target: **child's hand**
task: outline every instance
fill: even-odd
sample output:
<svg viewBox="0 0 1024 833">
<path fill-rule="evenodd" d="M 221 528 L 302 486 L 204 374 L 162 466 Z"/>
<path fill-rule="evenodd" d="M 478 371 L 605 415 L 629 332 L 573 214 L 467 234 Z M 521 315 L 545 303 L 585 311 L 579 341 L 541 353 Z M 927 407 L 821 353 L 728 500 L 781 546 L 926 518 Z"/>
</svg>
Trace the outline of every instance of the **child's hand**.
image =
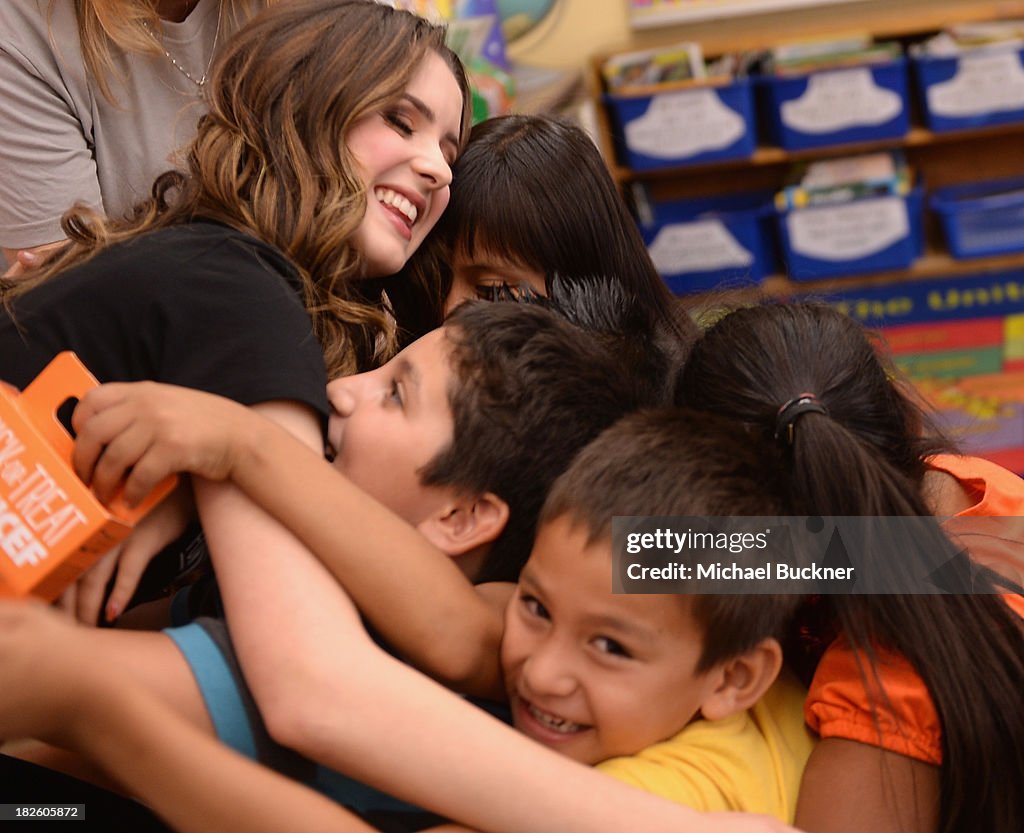
<svg viewBox="0 0 1024 833">
<path fill-rule="evenodd" d="M 123 479 L 125 501 L 134 507 L 159 482 L 172 473 L 184 471 L 215 480 L 225 480 L 230 474 L 236 445 L 255 416 L 247 408 L 224 398 L 189 389 L 150 382 L 105 384 L 87 393 L 76 407 L 72 420 L 77 436 L 73 459 L 75 469 L 84 482 L 89 483 L 102 502 L 109 503 Z"/>
<path fill-rule="evenodd" d="M 60 607 L 84 624 L 97 625 L 101 612 L 108 623 L 116 620 L 127 607 L 146 568 L 155 555 L 180 535 L 195 516 L 195 508 L 190 482 L 181 481 L 175 491 L 138 522 L 128 538 L 109 552 L 67 589 L 58 602 Z M 107 597 L 107 587 L 116 573 L 114 584 Z"/>
</svg>

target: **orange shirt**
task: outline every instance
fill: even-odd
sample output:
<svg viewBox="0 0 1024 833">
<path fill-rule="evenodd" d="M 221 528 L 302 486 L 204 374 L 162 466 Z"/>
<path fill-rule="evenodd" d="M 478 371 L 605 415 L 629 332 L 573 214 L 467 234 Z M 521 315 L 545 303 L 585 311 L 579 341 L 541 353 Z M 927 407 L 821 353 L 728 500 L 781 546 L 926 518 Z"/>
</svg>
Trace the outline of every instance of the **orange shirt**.
<svg viewBox="0 0 1024 833">
<path fill-rule="evenodd" d="M 936 765 L 942 762 L 941 728 L 937 712 L 924 683 L 906 660 L 890 652 L 878 651 L 878 675 L 884 687 L 884 697 L 868 671 L 871 699 L 858 669 L 855 653 L 841 637 L 826 649 L 813 678 L 805 705 L 805 720 L 821 738 L 834 737 L 858 741 Z M 960 535 L 955 518 L 947 522 L 947 531 L 968 548 L 973 559 L 1021 583 L 1024 570 L 1024 479 L 987 460 L 941 454 L 928 461 L 931 467 L 954 476 L 974 503 L 956 517 L 993 517 L 991 526 L 974 522 Z M 1005 598 L 1011 609 L 1024 618 L 1024 597 L 1008 594 Z"/>
</svg>

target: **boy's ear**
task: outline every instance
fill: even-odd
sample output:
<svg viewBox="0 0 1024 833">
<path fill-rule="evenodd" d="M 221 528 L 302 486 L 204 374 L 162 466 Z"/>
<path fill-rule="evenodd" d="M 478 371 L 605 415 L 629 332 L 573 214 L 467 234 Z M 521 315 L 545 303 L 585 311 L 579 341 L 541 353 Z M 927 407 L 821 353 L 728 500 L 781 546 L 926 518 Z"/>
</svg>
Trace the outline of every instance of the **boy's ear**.
<svg viewBox="0 0 1024 833">
<path fill-rule="evenodd" d="M 700 710 L 702 716 L 708 720 L 720 720 L 747 709 L 754 705 L 772 685 L 778 676 L 782 665 L 782 648 L 775 638 L 766 638 L 744 654 L 732 658 L 715 667 L 711 672 L 716 678 L 709 692 L 702 702 Z"/>
<path fill-rule="evenodd" d="M 455 498 L 419 524 L 418 529 L 436 547 L 451 556 L 460 556 L 492 543 L 504 530 L 509 518 L 509 508 L 506 502 L 490 492 L 480 495 Z"/>
</svg>

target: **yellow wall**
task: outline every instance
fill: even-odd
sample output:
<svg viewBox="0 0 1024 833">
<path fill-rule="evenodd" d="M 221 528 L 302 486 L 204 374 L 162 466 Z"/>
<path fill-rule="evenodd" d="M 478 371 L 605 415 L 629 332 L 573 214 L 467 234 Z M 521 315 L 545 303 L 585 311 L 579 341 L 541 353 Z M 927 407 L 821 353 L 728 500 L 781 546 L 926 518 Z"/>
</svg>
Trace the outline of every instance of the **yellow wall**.
<svg viewBox="0 0 1024 833">
<path fill-rule="evenodd" d="M 562 0 L 547 19 L 509 49 L 512 59 L 536 66 L 565 69 L 582 67 L 591 54 L 647 46 L 679 40 L 695 40 L 702 43 L 707 54 L 719 49 L 757 48 L 786 39 L 844 30 L 853 31 L 870 26 L 874 32 L 885 35 L 932 28 L 939 29 L 952 22 L 1024 15 L 1024 0 L 863 0 L 826 6 L 701 22 L 661 29 L 632 32 L 629 25 L 626 0 Z"/>
</svg>

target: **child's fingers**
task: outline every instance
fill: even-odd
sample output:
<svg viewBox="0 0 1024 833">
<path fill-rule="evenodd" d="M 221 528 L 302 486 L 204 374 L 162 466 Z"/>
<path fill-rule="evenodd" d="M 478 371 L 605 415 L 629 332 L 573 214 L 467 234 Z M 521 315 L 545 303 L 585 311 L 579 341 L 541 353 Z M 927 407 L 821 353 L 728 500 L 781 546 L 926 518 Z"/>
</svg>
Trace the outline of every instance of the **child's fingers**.
<svg viewBox="0 0 1024 833">
<path fill-rule="evenodd" d="M 117 575 L 105 611 L 106 621 L 113 621 L 119 617 L 133 597 L 144 572 L 153 557 L 163 547 L 163 542 L 158 543 L 152 540 L 153 536 L 148 534 L 146 528 L 140 528 L 125 542 L 117 567 Z"/>
<path fill-rule="evenodd" d="M 77 433 L 81 433 L 86 425 L 93 417 L 117 404 L 124 402 L 127 389 L 127 383 L 108 383 L 95 388 L 87 392 L 79 401 L 72 415 L 72 425 Z"/>
<path fill-rule="evenodd" d="M 72 458 L 72 462 L 76 472 L 85 483 L 91 484 L 94 477 L 95 466 L 103 454 L 108 444 L 118 437 L 131 426 L 135 418 L 131 408 L 118 406 L 106 407 L 101 410 L 92 410 L 84 398 L 75 409 L 72 422 L 77 434 Z"/>
<path fill-rule="evenodd" d="M 169 543 L 178 538 L 194 515 L 194 507 L 189 484 L 181 483 L 175 491 L 138 524 L 127 540 L 123 543 L 117 569 L 117 576 L 108 600 L 105 615 L 108 621 L 113 621 L 125 610 L 136 590 L 141 577 L 152 558 Z"/>
<path fill-rule="evenodd" d="M 116 435 L 104 448 L 92 471 L 91 485 L 98 498 L 105 503 L 109 503 L 134 466 L 139 465 L 151 449 L 153 438 L 150 426 L 133 422 L 127 428 Z"/>
<path fill-rule="evenodd" d="M 53 606 L 55 610 L 72 618 L 76 617 L 77 603 L 77 594 L 78 588 L 77 583 L 73 583 L 65 589 L 63 593 L 54 601 Z"/>
<path fill-rule="evenodd" d="M 77 590 L 75 602 L 75 614 L 78 621 L 94 627 L 98 622 L 106 591 L 107 586 L 117 564 L 121 547 L 116 547 L 109 551 L 84 574 L 80 578 L 77 583 Z"/>
</svg>

